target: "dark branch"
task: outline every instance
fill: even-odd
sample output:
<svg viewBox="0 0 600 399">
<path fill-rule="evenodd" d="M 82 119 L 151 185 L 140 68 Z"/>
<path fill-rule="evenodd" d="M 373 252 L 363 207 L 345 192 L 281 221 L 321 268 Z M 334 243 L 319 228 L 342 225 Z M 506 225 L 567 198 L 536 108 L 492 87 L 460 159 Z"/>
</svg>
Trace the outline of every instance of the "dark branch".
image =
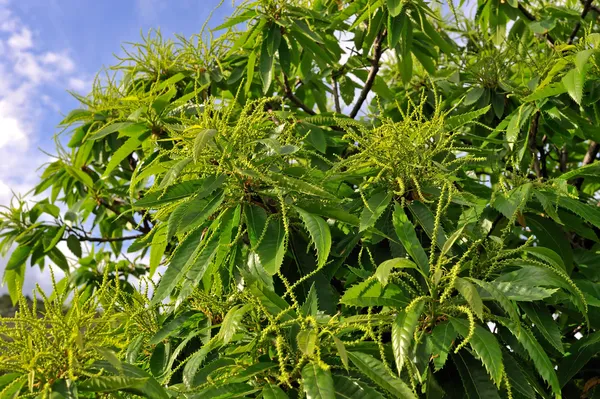
<svg viewBox="0 0 600 399">
<path fill-rule="evenodd" d="M 531 127 L 529 132 L 528 143 L 529 148 L 532 154 L 534 164 L 533 165 L 535 173 L 538 178 L 542 178 L 543 176 L 542 170 L 540 164 L 540 160 L 538 157 L 538 152 L 536 140 L 537 140 L 537 134 L 539 127 L 539 123 L 540 113 L 541 112 L 537 111 L 533 118 L 531 123 Z"/>
<path fill-rule="evenodd" d="M 380 68 L 379 64 L 383 51 L 383 43 L 386 35 L 384 30 L 377 35 L 373 45 L 374 47 L 374 54 L 371 69 L 366 80 L 365 85 L 362 90 L 356 103 L 351 111 L 349 116 L 352 118 L 356 117 L 368 95 L 373 85 L 378 72 Z"/>
<path fill-rule="evenodd" d="M 288 79 L 284 73 L 283 77 L 284 85 L 284 91 L 287 98 L 289 99 L 300 108 L 310 115 L 316 115 L 316 112 L 310 108 L 305 104 L 296 96 L 295 95 L 292 90 Z"/>
<path fill-rule="evenodd" d="M 568 44 L 572 44 L 578 32 L 581 27 L 581 21 L 578 21 L 573 30 L 568 40 Z M 593 0 L 587 0 L 584 4 L 584 8 L 581 14 L 581 20 L 583 20 L 587 15 L 590 10 Z"/>
<path fill-rule="evenodd" d="M 341 110 L 340 101 L 339 91 L 338 82 L 336 77 L 332 77 L 333 87 L 333 93 L 335 109 L 336 113 L 337 113 L 341 114 Z"/>
<path fill-rule="evenodd" d="M 536 17 L 530 12 L 525 8 L 521 2 L 519 2 L 518 7 L 518 8 L 529 21 L 537 21 Z M 549 44 L 550 44 L 552 48 L 555 42 L 555 41 L 552 36 L 548 33 L 545 33 L 544 35 Z"/>
<path fill-rule="evenodd" d="M 139 226 L 133 217 L 129 217 L 123 216 L 122 212 L 115 206 L 103 198 L 100 198 L 98 203 L 111 211 L 117 215 L 117 217 L 123 217 L 127 221 L 133 225 L 131 226 L 138 226 L 138 227 L 135 229 L 145 234 L 151 232 L 151 227 L 145 222 L 143 226 Z M 125 203 L 121 200 L 117 198 L 112 201 L 117 202 Z M 145 214 L 141 216 L 145 219 Z"/>
<path fill-rule="evenodd" d="M 96 242 L 104 243 L 109 242 L 117 242 L 121 241 L 134 240 L 145 236 L 146 234 L 143 233 L 131 236 L 115 237 L 92 237 L 88 236 L 86 232 L 79 228 L 73 227 L 69 227 L 68 229 L 70 233 L 72 233 L 79 241 Z M 64 242 L 67 239 L 63 239 Z"/>
<path fill-rule="evenodd" d="M 582 166 L 588 165 L 594 162 L 597 156 L 600 149 L 600 144 L 594 141 L 590 141 L 587 152 L 583 159 Z M 574 183 L 578 190 L 580 189 L 583 183 L 583 178 L 579 177 L 581 178 L 576 179 L 575 183 Z"/>
<path fill-rule="evenodd" d="M 78 240 L 82 241 L 95 242 L 117 242 L 121 241 L 134 240 L 145 236 L 145 234 L 138 234 L 138 235 L 119 237 L 109 237 L 111 238 L 99 237 L 77 236 Z"/>
<path fill-rule="evenodd" d="M 565 173 L 567 170 L 568 155 L 568 151 L 565 144 L 559 151 L 559 169 L 561 173 Z"/>
<path fill-rule="evenodd" d="M 592 5 L 590 5 L 590 11 L 592 11 L 598 14 L 600 14 L 600 8 L 596 6 Z M 580 0 L 580 3 L 585 6 L 586 2 L 586 0 Z"/>
</svg>

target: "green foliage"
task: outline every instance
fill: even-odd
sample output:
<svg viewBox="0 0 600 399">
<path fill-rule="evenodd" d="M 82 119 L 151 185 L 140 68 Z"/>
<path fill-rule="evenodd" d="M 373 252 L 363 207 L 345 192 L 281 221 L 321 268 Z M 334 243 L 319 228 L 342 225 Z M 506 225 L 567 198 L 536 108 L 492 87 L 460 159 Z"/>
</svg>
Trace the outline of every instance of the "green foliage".
<svg viewBox="0 0 600 399">
<path fill-rule="evenodd" d="M 598 176 L 598 24 L 592 11 L 573 2 L 478 1 L 475 17 L 465 17 L 464 5 L 407 1 L 259 0 L 243 2 L 224 24 L 188 39 L 166 40 L 156 31 L 126 49 L 114 75 L 97 79 L 91 93 L 64 120 L 65 136 L 59 136 L 56 159 L 44 167 L 35 201 L 17 197 L 0 215 L 0 251 L 8 257 L 4 277 L 12 300 L 20 305 L 15 317 L 0 320 L 0 397 L 127 397 L 133 395 L 155 398 L 319 398 L 352 397 L 446 398 L 591 397 L 598 394 L 600 295 Z M 28 267 L 46 267 L 52 263 L 67 274 L 40 310 L 28 307 L 21 291 Z"/>
</svg>

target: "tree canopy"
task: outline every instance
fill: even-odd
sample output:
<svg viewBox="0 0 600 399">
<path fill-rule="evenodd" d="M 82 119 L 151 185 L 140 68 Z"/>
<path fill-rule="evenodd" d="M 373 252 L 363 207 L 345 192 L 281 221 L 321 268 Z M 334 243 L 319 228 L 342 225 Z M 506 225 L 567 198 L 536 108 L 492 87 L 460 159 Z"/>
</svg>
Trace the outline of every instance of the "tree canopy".
<svg viewBox="0 0 600 399">
<path fill-rule="evenodd" d="M 36 397 L 263 398 L 591 398 L 600 395 L 600 238 L 599 178 L 600 10 L 591 0 L 484 0 L 450 3 L 415 0 L 258 0 L 242 2 L 226 21 L 191 38 L 164 39 L 157 30 L 125 48 L 116 65 L 97 76 L 92 89 L 62 121 L 54 159 L 45 166 L 32 197 L 18 197 L 0 213 L 0 251 L 9 257 L 3 278 L 13 302 L 20 305 L 15 317 L 0 319 L 0 397 Z M 60 267 L 66 277 L 53 280 L 53 293 L 36 292 L 28 303 L 21 289 L 29 267 Z"/>
</svg>

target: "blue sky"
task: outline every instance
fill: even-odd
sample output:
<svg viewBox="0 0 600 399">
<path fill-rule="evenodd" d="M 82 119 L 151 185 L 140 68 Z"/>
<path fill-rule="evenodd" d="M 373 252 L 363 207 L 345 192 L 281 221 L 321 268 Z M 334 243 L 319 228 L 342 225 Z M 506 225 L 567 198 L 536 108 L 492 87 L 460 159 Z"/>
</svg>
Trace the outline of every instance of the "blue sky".
<svg viewBox="0 0 600 399">
<path fill-rule="evenodd" d="M 188 37 L 198 32 L 212 10 L 219 4 L 220 0 L 182 0 L 174 1 L 142 0 L 0 0 L 0 204 L 7 205 L 12 197 L 12 191 L 24 193 L 32 188 L 39 176 L 38 168 L 50 159 L 40 149 L 54 154 L 53 137 L 64 114 L 77 107 L 77 103 L 66 90 L 72 90 L 81 94 L 86 94 L 94 76 L 102 67 L 114 64 L 114 54 L 120 54 L 123 42 L 138 41 L 141 33 L 159 27 L 165 39 L 180 34 Z M 48 273 L 28 268 L 24 290 L 29 292 L 37 282 L 48 288 Z M 210 25 L 216 26 L 233 10 L 231 0 L 225 0 L 223 5 L 214 13 Z M 6 260 L 0 259 L 0 276 Z M 0 293 L 6 292 L 5 288 L 0 288 Z"/>
</svg>

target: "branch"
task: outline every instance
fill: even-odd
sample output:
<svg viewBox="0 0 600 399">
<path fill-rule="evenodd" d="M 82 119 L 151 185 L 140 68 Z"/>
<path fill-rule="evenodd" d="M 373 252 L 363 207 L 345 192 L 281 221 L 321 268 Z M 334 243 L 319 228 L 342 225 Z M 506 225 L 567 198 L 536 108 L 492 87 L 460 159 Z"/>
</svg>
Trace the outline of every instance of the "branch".
<svg viewBox="0 0 600 399">
<path fill-rule="evenodd" d="M 122 212 L 118 211 L 120 210 L 103 198 L 99 198 L 98 203 L 111 211 L 117 215 L 117 217 L 122 217 Z M 140 231 L 145 234 L 151 232 L 151 228 L 146 222 L 143 226 L 139 226 L 136 230 Z M 134 217 L 129 217 L 123 216 L 126 220 L 132 224 L 132 226 L 138 226 L 139 223 L 135 221 Z M 119 198 L 112 200 L 115 202 L 121 202 L 124 204 Z M 145 214 L 141 217 L 145 219 Z"/>
<path fill-rule="evenodd" d="M 537 21 L 536 17 L 523 6 L 521 2 L 519 2 L 518 7 L 518 8 L 524 15 L 528 20 L 533 21 Z M 551 46 L 552 48 L 554 45 L 555 41 L 552 36 L 548 33 L 543 34 L 546 38 L 546 39 Z"/>
<path fill-rule="evenodd" d="M 561 173 L 565 173 L 567 170 L 568 155 L 568 151 L 566 147 L 566 145 L 563 145 L 559 153 L 559 161 L 560 159 L 559 169 Z"/>
<path fill-rule="evenodd" d="M 581 21 L 578 21 L 573 30 L 568 40 L 568 45 L 572 44 L 581 26 Z M 587 0 L 584 4 L 584 8 L 581 14 L 581 20 L 583 20 L 587 15 L 590 10 L 593 0 Z"/>
<path fill-rule="evenodd" d="M 590 11 L 592 11 L 598 14 L 600 14 L 600 8 L 597 6 L 591 5 L 590 3 Z M 580 0 L 580 3 L 585 6 L 586 2 L 586 0 Z"/>
<path fill-rule="evenodd" d="M 339 92 L 338 83 L 336 78 L 332 77 L 333 85 L 333 93 L 335 109 L 336 113 L 341 114 L 341 110 Z"/>
<path fill-rule="evenodd" d="M 134 240 L 145 236 L 146 234 L 143 233 L 131 236 L 117 237 L 91 237 L 86 234 L 83 230 L 79 229 L 82 233 L 76 232 L 74 228 L 68 228 L 69 232 L 76 236 L 79 241 L 96 242 L 104 243 L 109 242 L 117 242 L 121 241 Z"/>
<path fill-rule="evenodd" d="M 288 79 L 286 75 L 284 73 L 283 77 L 284 83 L 284 90 L 286 97 L 307 113 L 311 115 L 316 115 L 316 112 L 310 108 L 305 104 L 293 93 Z"/>
<path fill-rule="evenodd" d="M 587 152 L 583 159 L 582 166 L 588 165 L 594 162 L 598 153 L 600 149 L 600 144 L 594 141 L 590 141 Z M 577 178 L 574 184 L 579 190 L 583 183 L 583 178 L 579 177 L 581 178 Z"/>
<path fill-rule="evenodd" d="M 539 124 L 540 113 L 541 112 L 537 111 L 533 118 L 531 123 L 531 127 L 529 133 L 528 142 L 529 148 L 532 154 L 534 162 L 534 169 L 537 177 L 542 179 L 543 175 L 542 170 L 540 166 L 540 160 L 538 157 L 538 151 L 536 143 Z"/>
<path fill-rule="evenodd" d="M 378 72 L 380 67 L 379 63 L 383 52 L 383 42 L 386 35 L 385 31 L 381 31 L 377 36 L 374 42 L 374 55 L 371 68 L 364 86 L 361 92 L 357 101 L 349 115 L 351 118 L 355 118 L 360 110 L 370 91 L 373 85 Z"/>
</svg>

